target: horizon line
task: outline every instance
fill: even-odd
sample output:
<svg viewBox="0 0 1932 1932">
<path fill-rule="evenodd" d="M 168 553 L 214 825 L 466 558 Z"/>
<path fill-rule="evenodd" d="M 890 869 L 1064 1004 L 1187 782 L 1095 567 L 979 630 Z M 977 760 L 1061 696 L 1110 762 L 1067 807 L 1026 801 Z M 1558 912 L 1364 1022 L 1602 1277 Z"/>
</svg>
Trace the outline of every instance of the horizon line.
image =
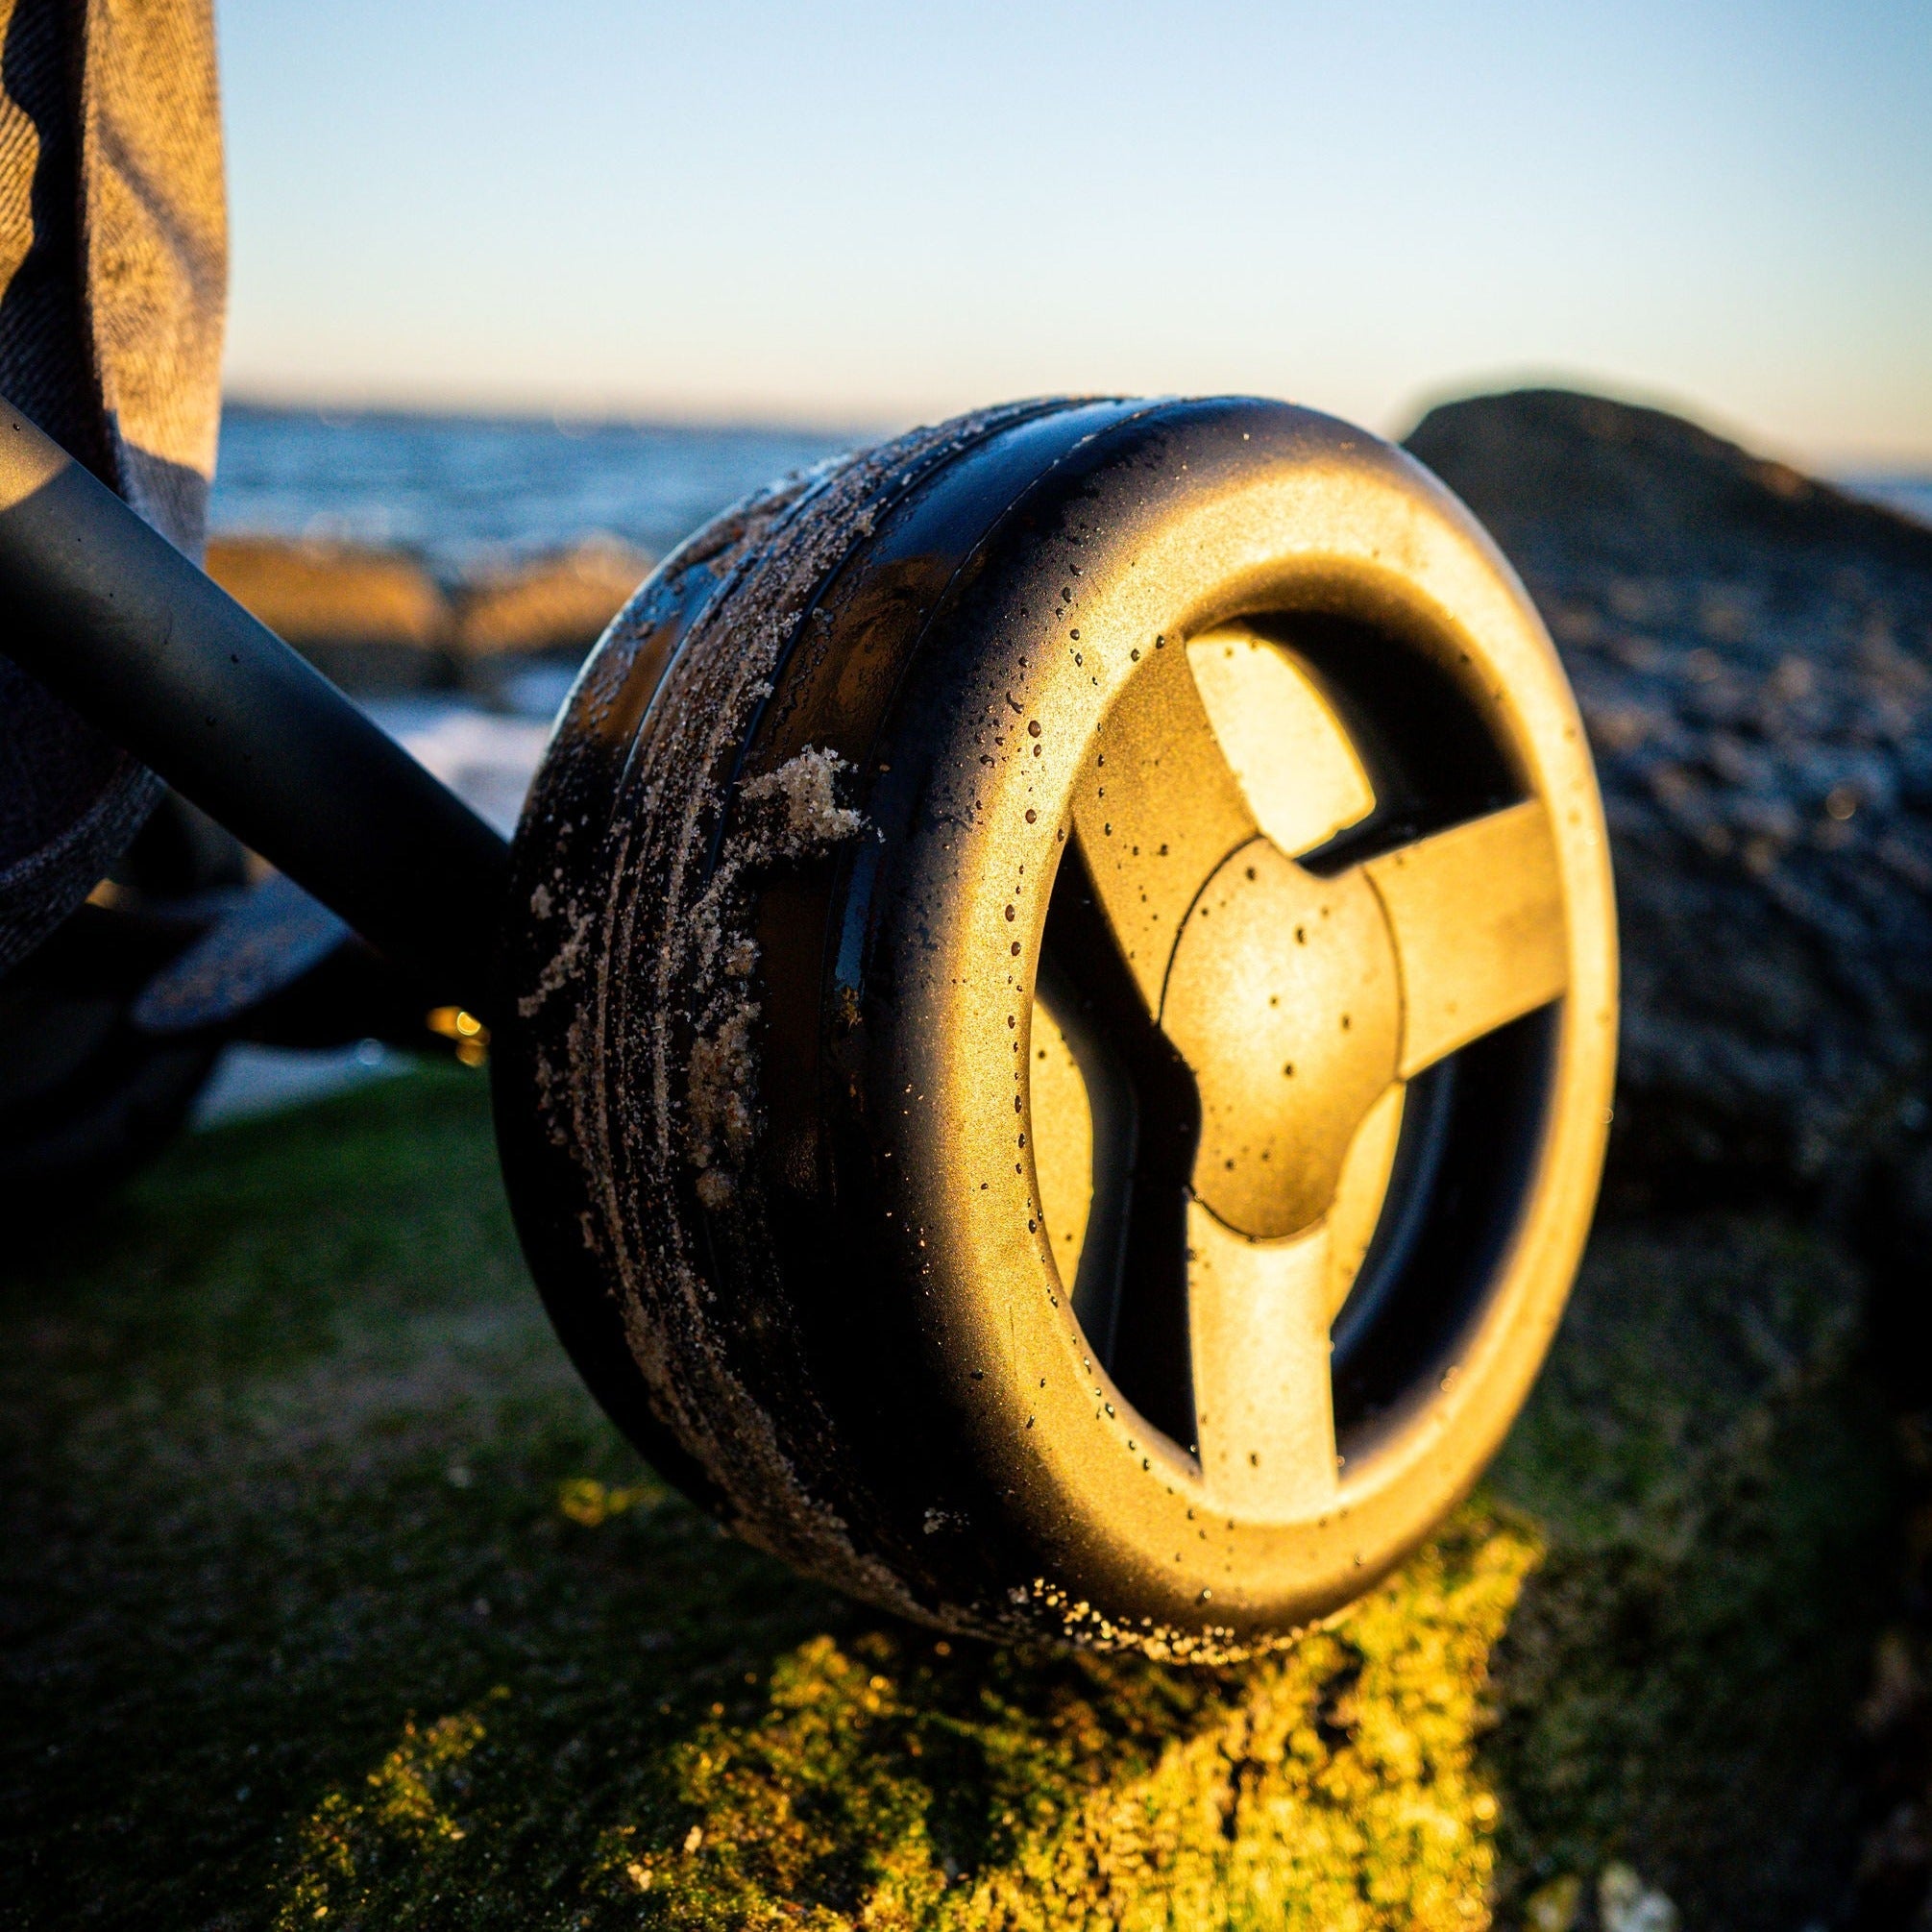
<svg viewBox="0 0 1932 1932">
<path fill-rule="evenodd" d="M 683 407 L 673 402 L 547 403 L 532 397 L 457 396 L 428 391 L 409 397 L 386 387 L 356 392 L 287 389 L 243 383 L 223 390 L 222 411 L 346 419 L 435 419 L 554 427 L 563 436 L 607 428 L 738 435 L 791 435 L 858 448 L 901 433 L 916 423 L 938 423 L 958 410 L 946 409 L 893 415 L 882 409 L 843 417 L 795 411 L 776 404 Z M 1914 455 L 1792 450 L 1777 438 L 1724 419 L 1722 411 L 1699 408 L 1691 400 L 1600 379 L 1594 383 L 1575 372 L 1523 370 L 1430 388 L 1402 413 L 1406 426 L 1401 435 L 1375 429 L 1397 444 L 1434 408 L 1447 404 L 1542 389 L 1565 391 L 1678 417 L 1763 459 L 1784 461 L 1823 478 L 1909 483 L 1932 478 L 1932 450 Z"/>
</svg>

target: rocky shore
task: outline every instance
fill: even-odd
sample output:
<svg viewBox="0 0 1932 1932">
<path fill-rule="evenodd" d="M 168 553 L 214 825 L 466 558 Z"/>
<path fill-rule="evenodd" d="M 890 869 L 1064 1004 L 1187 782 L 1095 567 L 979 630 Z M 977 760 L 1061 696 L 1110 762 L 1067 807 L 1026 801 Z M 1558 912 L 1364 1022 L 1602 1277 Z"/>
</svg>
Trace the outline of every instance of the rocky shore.
<svg viewBox="0 0 1932 1932">
<path fill-rule="evenodd" d="M 494 697 L 505 667 L 529 660 L 576 663 L 651 567 L 652 559 L 611 540 L 589 541 L 565 550 L 487 568 L 458 581 L 443 582 L 409 551 L 266 536 L 226 536 L 209 542 L 206 567 L 222 586 L 346 689 L 367 696 L 444 689 Z"/>
<path fill-rule="evenodd" d="M 1922 1924 L 1932 1863 L 1932 1338 L 1924 1265 L 1932 1215 L 1925 1073 L 1932 994 L 1932 533 L 1650 410 L 1540 391 L 1435 410 L 1409 442 L 1485 519 L 1544 609 L 1576 681 L 1602 771 L 1619 874 L 1626 995 L 1623 1073 L 1606 1204 L 1552 1362 L 1483 1489 L 1421 1554 L 1332 1627 L 1264 1663 L 1210 1672 L 948 1643 L 841 1602 L 716 1533 L 624 1451 L 561 1361 L 520 1267 L 494 1176 L 484 1093 L 451 1070 L 188 1142 L 58 1255 L 0 1259 L 0 1612 L 10 1723 L 0 1726 L 0 1822 L 15 1922 L 239 1926 L 996 1928 L 1528 1928 L 1528 1932 L 1878 1931 Z M 358 608 L 420 612 L 396 578 L 373 575 Z M 463 599 L 444 589 L 433 648 L 451 653 Z"/>
</svg>

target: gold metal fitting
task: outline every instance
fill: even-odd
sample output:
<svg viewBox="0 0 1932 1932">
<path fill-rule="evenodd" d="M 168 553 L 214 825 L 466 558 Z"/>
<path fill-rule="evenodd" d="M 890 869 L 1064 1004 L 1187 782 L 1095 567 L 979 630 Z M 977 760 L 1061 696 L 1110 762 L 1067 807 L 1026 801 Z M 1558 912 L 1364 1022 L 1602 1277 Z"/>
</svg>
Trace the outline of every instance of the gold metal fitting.
<svg viewBox="0 0 1932 1932">
<path fill-rule="evenodd" d="M 445 1005 L 430 1009 L 424 1019 L 428 1031 L 453 1041 L 455 1059 L 465 1066 L 479 1067 L 487 1063 L 490 1036 L 488 1028 L 476 1016 L 460 1006 Z"/>
</svg>

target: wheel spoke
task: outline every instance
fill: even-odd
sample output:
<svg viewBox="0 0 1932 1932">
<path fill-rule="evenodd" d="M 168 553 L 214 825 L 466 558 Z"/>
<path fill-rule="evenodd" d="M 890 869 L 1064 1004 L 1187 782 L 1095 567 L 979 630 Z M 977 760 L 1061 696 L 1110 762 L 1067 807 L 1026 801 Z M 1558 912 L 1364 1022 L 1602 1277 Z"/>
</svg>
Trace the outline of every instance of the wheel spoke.
<svg viewBox="0 0 1932 1932">
<path fill-rule="evenodd" d="M 1194 680 L 1223 752 L 1259 828 L 1284 855 L 1292 858 L 1314 849 L 1374 810 L 1376 795 L 1347 730 L 1312 678 L 1284 649 L 1241 624 L 1231 624 L 1190 640 L 1186 651 Z"/>
<path fill-rule="evenodd" d="M 1533 799 L 1422 840 L 1364 865 L 1363 869 L 1381 896 L 1395 941 L 1403 988 L 1403 1038 L 1399 1073 L 1406 1080 L 1460 1047 L 1559 996 L 1567 985 L 1566 933 L 1555 851 L 1546 807 Z"/>
<path fill-rule="evenodd" d="M 1076 790 L 1072 818 L 1088 870 L 1150 1013 L 1159 1014 L 1166 967 L 1181 921 L 1204 881 L 1226 857 L 1259 830 L 1287 857 L 1308 851 L 1373 810 L 1375 795 L 1348 734 L 1310 678 L 1284 650 L 1242 624 L 1230 624 L 1149 656 L 1112 710 Z"/>
<path fill-rule="evenodd" d="M 1332 1243 L 1326 1225 L 1284 1241 L 1250 1241 L 1227 1229 L 1197 1203 L 1188 1214 L 1189 1336 L 1198 1444 L 1207 1490 L 1218 1507 L 1280 1519 L 1314 1513 L 1333 1500 L 1337 1486 L 1330 1366 L 1330 1306 L 1333 1297 Z"/>
<path fill-rule="evenodd" d="M 1227 854 L 1256 834 L 1255 822 L 1213 730 L 1181 648 L 1150 652 L 1114 704 L 1085 761 L 1073 800 L 1073 822 L 1089 876 L 1149 1014 L 1158 1015 L 1165 973 L 1179 927 L 1200 887 Z"/>
</svg>

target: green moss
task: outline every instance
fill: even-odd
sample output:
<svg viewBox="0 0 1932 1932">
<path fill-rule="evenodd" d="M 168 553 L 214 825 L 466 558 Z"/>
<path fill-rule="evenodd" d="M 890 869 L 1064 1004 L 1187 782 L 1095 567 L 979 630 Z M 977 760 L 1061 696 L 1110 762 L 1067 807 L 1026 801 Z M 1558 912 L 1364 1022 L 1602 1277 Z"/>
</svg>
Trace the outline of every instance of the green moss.
<svg viewBox="0 0 1932 1932">
<path fill-rule="evenodd" d="M 1493 1660 L 1502 1721 L 1486 1760 L 1507 1800 L 1501 1846 L 1507 1897 L 1549 1876 L 1592 1871 L 1621 1855 L 1668 1891 L 1696 1928 L 1801 1923 L 1835 1907 L 1849 1859 L 1855 1769 L 1852 1714 L 1894 1588 L 1894 1460 L 1883 1404 L 1857 1360 L 1860 1279 L 1831 1246 L 1772 1221 L 1713 1217 L 1600 1231 L 1557 1350 L 1492 1480 L 1542 1525 L 1550 1546 Z"/>
<path fill-rule="evenodd" d="M 0 1609 L 7 1632 L 0 1814 L 8 1922 L 249 1926 L 1471 1926 L 1622 1856 L 1677 1898 L 1695 1926 L 1800 1920 L 1837 1880 L 1850 1698 L 1879 1610 L 1890 1502 L 1882 1426 L 1855 1370 L 1856 1281 L 1829 1250 L 1759 1219 L 1609 1230 L 1600 1238 L 1557 1354 L 1485 1497 L 1339 1626 L 1269 1661 L 1220 1673 L 950 1645 L 852 1607 L 719 1535 L 620 1445 L 562 1360 L 514 1251 L 478 1083 L 452 1073 L 410 1079 L 281 1120 L 194 1138 L 54 1254 L 15 1261 L 0 1289 Z"/>
</svg>

